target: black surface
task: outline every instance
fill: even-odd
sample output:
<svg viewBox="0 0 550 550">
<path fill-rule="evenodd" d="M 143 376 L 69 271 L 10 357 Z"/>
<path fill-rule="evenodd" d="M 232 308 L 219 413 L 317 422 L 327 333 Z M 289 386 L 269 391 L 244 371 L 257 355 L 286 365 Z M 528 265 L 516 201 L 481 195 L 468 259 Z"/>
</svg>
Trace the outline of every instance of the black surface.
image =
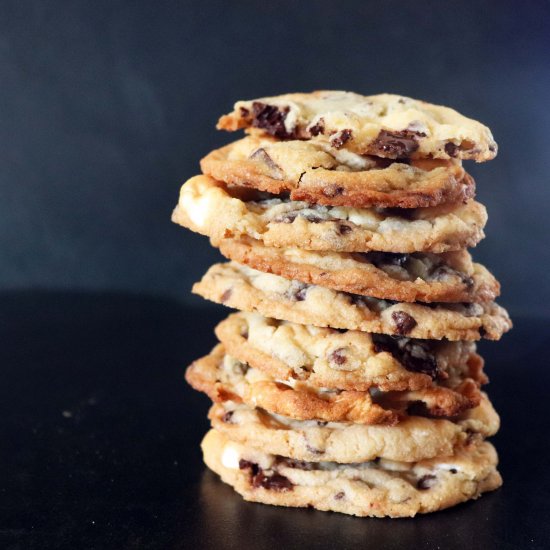
<svg viewBox="0 0 550 550">
<path fill-rule="evenodd" d="M 159 293 L 202 306 L 185 291 L 217 256 L 205 239 L 179 229 L 168 221 L 181 183 L 198 171 L 200 157 L 236 136 L 214 130 L 215 121 L 238 99 L 320 88 L 347 89 L 369 94 L 389 91 L 449 105 L 490 125 L 501 148 L 495 161 L 481 165 L 467 163 L 478 183 L 478 198 L 489 207 L 488 239 L 476 249 L 476 259 L 490 266 L 504 286 L 503 304 L 514 313 L 550 313 L 550 248 L 545 244 L 550 225 L 548 213 L 550 160 L 548 149 L 550 66 L 550 3 L 546 0 L 346 0 L 274 0 L 191 0 L 3 0 L 0 4 L 0 262 L 0 287 L 97 288 Z"/>
<path fill-rule="evenodd" d="M 411 520 L 362 519 L 308 510 L 279 509 L 244 502 L 202 466 L 198 444 L 207 427 L 208 400 L 184 385 L 183 367 L 214 344 L 212 326 L 227 312 L 222 307 L 209 310 L 185 309 L 170 301 L 125 294 L 46 293 L 31 292 L 0 294 L 0 363 L 3 369 L 0 390 L 1 437 L 0 466 L 0 547 L 10 549 L 47 548 L 96 549 L 113 548 L 326 548 L 499 549 L 549 548 L 550 534 L 548 408 L 547 321 L 516 318 L 516 328 L 499 343 L 481 344 L 492 380 L 488 390 L 502 417 L 502 430 L 494 440 L 501 454 L 501 469 L 505 482 L 503 489 L 453 509 Z"/>
</svg>

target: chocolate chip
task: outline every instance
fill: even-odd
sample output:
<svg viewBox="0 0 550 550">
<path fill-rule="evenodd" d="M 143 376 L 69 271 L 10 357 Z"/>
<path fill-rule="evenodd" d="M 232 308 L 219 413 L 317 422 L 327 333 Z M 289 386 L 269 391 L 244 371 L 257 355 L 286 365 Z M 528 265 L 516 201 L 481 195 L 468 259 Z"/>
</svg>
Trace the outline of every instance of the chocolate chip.
<svg viewBox="0 0 550 550">
<path fill-rule="evenodd" d="M 381 130 L 376 138 L 372 143 L 372 148 L 377 151 L 383 156 L 389 156 L 393 158 L 408 157 L 418 149 L 419 145 L 417 139 L 419 137 L 423 137 L 425 134 L 408 130 L 394 131 Z"/>
<path fill-rule="evenodd" d="M 393 265 L 401 267 L 404 266 L 410 257 L 410 255 L 405 253 L 376 252 L 375 252 L 371 252 L 367 253 L 364 253 L 365 261 L 369 262 L 373 264 L 377 267 L 384 265 Z"/>
<path fill-rule="evenodd" d="M 325 196 L 330 197 L 334 197 L 340 195 L 342 195 L 344 191 L 344 188 L 335 184 L 329 184 L 322 191 Z"/>
<path fill-rule="evenodd" d="M 488 148 L 490 152 L 494 152 L 496 151 L 496 147 L 493 145 L 489 145 Z"/>
<path fill-rule="evenodd" d="M 232 289 L 230 288 L 224 291 L 220 298 L 221 303 L 225 303 L 228 301 L 232 294 Z"/>
<path fill-rule="evenodd" d="M 239 469 L 243 470 L 248 469 L 250 469 L 252 474 L 255 475 L 258 473 L 259 469 L 258 465 L 252 462 L 243 459 L 239 459 Z"/>
<path fill-rule="evenodd" d="M 456 158 L 457 154 L 458 146 L 451 142 L 449 142 L 445 144 L 445 152 L 452 158 Z"/>
<path fill-rule="evenodd" d="M 284 122 L 289 112 L 289 107 L 281 108 L 260 102 L 253 102 L 252 107 L 254 117 L 251 124 L 255 127 L 263 129 L 268 133 L 281 139 L 288 139 L 294 137 L 294 134 L 287 132 Z"/>
<path fill-rule="evenodd" d="M 352 129 L 344 129 L 332 135 L 330 139 L 330 143 L 334 148 L 339 149 L 343 147 L 348 140 L 352 139 Z"/>
<path fill-rule="evenodd" d="M 417 322 L 412 316 L 407 313 L 403 311 L 396 311 L 391 314 L 391 317 L 395 325 L 395 330 L 397 334 L 401 335 L 405 335 L 411 332 L 417 324 Z"/>
<path fill-rule="evenodd" d="M 244 470 L 249 470 L 253 487 L 257 488 L 262 487 L 266 489 L 277 490 L 290 490 L 293 488 L 293 484 L 285 477 L 275 473 L 270 475 L 268 475 L 255 463 L 243 459 L 239 459 L 239 469 Z"/>
<path fill-rule="evenodd" d="M 289 467 L 298 469 L 303 470 L 310 471 L 314 469 L 314 464 L 310 462 L 303 461 L 289 458 L 282 458 L 279 462 Z"/>
<path fill-rule="evenodd" d="M 451 474 L 456 474 L 457 472 L 458 471 L 454 468 L 452 468 L 449 470 Z"/>
<path fill-rule="evenodd" d="M 334 499 L 339 500 L 341 500 L 345 498 L 345 493 L 343 492 L 339 492 L 335 494 Z"/>
<path fill-rule="evenodd" d="M 423 476 L 417 481 L 417 486 L 416 484 L 417 489 L 421 490 L 425 490 L 430 489 L 435 483 L 436 477 L 437 476 L 428 474 Z"/>
<path fill-rule="evenodd" d="M 482 339 L 487 333 L 485 327 L 481 326 L 478 331 L 479 333 L 479 335 Z"/>
<path fill-rule="evenodd" d="M 288 299 L 292 301 L 301 301 L 305 300 L 309 286 L 305 284 L 297 281 L 293 281 L 290 287 L 285 294 Z"/>
<path fill-rule="evenodd" d="M 316 455 L 320 455 L 324 454 L 324 451 L 318 449 L 312 446 L 308 443 L 306 443 L 306 448 L 308 451 L 309 452 Z M 319 420 L 318 423 L 318 425 L 322 427 L 323 426 L 327 424 L 326 422 L 323 424 L 319 424 Z"/>
<path fill-rule="evenodd" d="M 317 424 L 319 427 L 323 427 L 327 425 L 329 423 L 326 421 L 322 421 L 318 420 L 317 423 Z M 317 451 L 315 452 L 322 453 L 322 451 L 321 451 Z"/>
<path fill-rule="evenodd" d="M 257 148 L 249 157 L 250 159 L 262 162 L 268 166 L 272 170 L 276 172 L 280 175 L 281 169 L 273 160 L 270 156 L 265 150 L 264 148 Z"/>
<path fill-rule="evenodd" d="M 434 380 L 439 377 L 441 373 L 429 341 L 415 340 L 404 338 L 378 334 L 373 334 L 372 337 L 375 351 L 378 353 L 383 352 L 388 352 L 408 370 L 412 372 L 416 372 L 428 375 Z"/>
<path fill-rule="evenodd" d="M 289 224 L 293 222 L 298 216 L 299 215 L 295 212 L 289 212 L 291 213 L 286 213 L 278 216 L 271 220 L 275 223 L 285 223 Z"/>
<path fill-rule="evenodd" d="M 320 134 L 324 134 L 325 128 L 324 123 L 324 119 L 320 118 L 314 125 L 308 128 L 309 132 L 312 136 L 317 136 Z"/>
<path fill-rule="evenodd" d="M 268 490 L 283 491 L 293 490 L 293 485 L 288 478 L 276 473 L 267 476 L 260 468 L 259 472 L 253 476 L 252 481 L 253 487 L 257 488 L 261 487 Z"/>
<path fill-rule="evenodd" d="M 249 109 L 248 109 L 244 107 L 240 107 L 240 113 L 241 117 L 246 118 L 248 117 L 250 113 Z"/>
<path fill-rule="evenodd" d="M 344 224 L 339 224 L 337 228 L 339 234 L 344 235 L 349 233 L 352 231 L 352 227 L 350 225 Z"/>
<path fill-rule="evenodd" d="M 330 353 L 328 357 L 329 362 L 335 363 L 337 365 L 342 365 L 346 363 L 347 359 L 344 348 L 337 348 Z"/>
<path fill-rule="evenodd" d="M 234 414 L 234 411 L 228 411 L 224 413 L 221 418 L 222 422 L 227 423 L 232 423 L 232 418 Z"/>
<path fill-rule="evenodd" d="M 380 213 L 388 217 L 398 217 L 409 220 L 413 220 L 416 209 L 412 208 L 403 208 L 389 207 L 387 208 L 383 208 L 379 209 Z"/>
<path fill-rule="evenodd" d="M 311 213 L 303 214 L 299 212 L 288 212 L 275 217 L 272 220 L 273 223 L 285 223 L 289 224 L 292 223 L 299 217 L 304 219 L 311 223 L 319 223 L 323 221 L 321 217 L 315 214 Z"/>
</svg>

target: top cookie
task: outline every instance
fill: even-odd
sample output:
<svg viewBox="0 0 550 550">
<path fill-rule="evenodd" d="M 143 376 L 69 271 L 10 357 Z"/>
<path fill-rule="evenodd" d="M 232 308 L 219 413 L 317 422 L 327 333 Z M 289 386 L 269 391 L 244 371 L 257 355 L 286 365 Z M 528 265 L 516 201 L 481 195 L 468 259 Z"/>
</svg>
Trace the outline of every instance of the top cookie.
<svg viewBox="0 0 550 550">
<path fill-rule="evenodd" d="M 297 93 L 237 102 L 232 112 L 220 118 L 217 128 L 231 131 L 243 128 L 257 128 L 263 133 L 282 139 L 301 139 L 328 142 L 334 149 L 343 149 L 359 154 L 366 154 L 389 158 L 409 158 L 470 159 L 480 162 L 490 160 L 497 155 L 497 146 L 489 129 L 480 123 L 464 116 L 452 109 L 397 95 L 387 94 L 364 96 L 355 93 L 339 91 L 317 91 L 310 93 Z"/>
</svg>

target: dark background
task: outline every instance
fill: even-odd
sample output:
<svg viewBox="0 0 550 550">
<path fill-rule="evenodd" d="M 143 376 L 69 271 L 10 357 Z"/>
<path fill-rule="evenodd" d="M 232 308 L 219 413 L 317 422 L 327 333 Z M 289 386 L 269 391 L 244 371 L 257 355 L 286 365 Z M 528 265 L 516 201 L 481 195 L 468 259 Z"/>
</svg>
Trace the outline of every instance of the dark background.
<svg viewBox="0 0 550 550">
<path fill-rule="evenodd" d="M 446 104 L 489 125 L 501 147 L 497 160 L 483 165 L 468 164 L 478 183 L 478 198 L 489 207 L 488 238 L 477 249 L 475 258 L 487 264 L 504 284 L 501 302 L 515 314 L 545 315 L 550 294 L 550 248 L 547 243 L 550 158 L 548 150 L 550 67 L 550 3 L 545 1 L 292 1 L 145 2 L 16 0 L 0 3 L 0 255 L 0 288 L 115 289 L 168 296 L 196 306 L 203 303 L 189 294 L 189 287 L 217 256 L 205 239 L 173 225 L 169 219 L 182 181 L 196 173 L 201 156 L 236 137 L 215 131 L 215 121 L 239 99 L 320 88 L 352 90 L 363 93 L 393 92 Z"/>
<path fill-rule="evenodd" d="M 550 297 L 549 185 L 550 2 L 546 1 L 251 1 L 156 2 L 0 0 L 0 365 L 0 547 L 12 550 L 55 548 L 256 548 L 450 548 L 540 549 L 549 547 L 548 385 L 546 316 Z M 467 164 L 478 183 L 478 197 L 489 208 L 488 238 L 476 249 L 476 257 L 489 266 L 503 283 L 502 303 L 510 309 L 517 327 L 499 343 L 480 343 L 491 379 L 490 396 L 502 417 L 502 429 L 493 440 L 500 451 L 504 488 L 478 501 L 412 521 L 364 520 L 309 510 L 293 511 L 245 503 L 203 467 L 198 444 L 207 426 L 208 400 L 183 383 L 183 367 L 214 344 L 213 326 L 227 311 L 191 296 L 188 288 L 219 257 L 204 239 L 169 222 L 181 182 L 198 172 L 199 158 L 235 137 L 215 131 L 215 121 L 238 99 L 318 88 L 346 89 L 364 93 L 394 92 L 449 105 L 490 125 L 501 149 L 497 160 L 483 165 Z"/>
</svg>

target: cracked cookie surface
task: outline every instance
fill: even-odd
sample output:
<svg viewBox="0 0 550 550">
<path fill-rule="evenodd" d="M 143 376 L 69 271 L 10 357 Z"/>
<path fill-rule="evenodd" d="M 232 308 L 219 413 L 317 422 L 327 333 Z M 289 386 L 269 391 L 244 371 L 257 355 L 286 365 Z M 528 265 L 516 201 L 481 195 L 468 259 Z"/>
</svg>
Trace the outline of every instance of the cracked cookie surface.
<svg viewBox="0 0 550 550">
<path fill-rule="evenodd" d="M 345 91 L 317 91 L 309 93 L 295 93 L 236 102 L 233 112 L 221 117 L 217 125 L 219 129 L 233 131 L 244 127 L 282 140 L 293 139 L 310 140 L 325 143 L 336 149 L 391 158 L 406 158 L 471 159 L 480 162 L 494 158 L 497 153 L 497 146 L 489 129 L 479 122 L 464 116 L 453 109 L 394 94 L 383 94 L 367 96 Z"/>
<path fill-rule="evenodd" d="M 407 517 L 443 509 L 464 501 L 477 498 L 484 492 L 496 489 L 503 483 L 497 470 L 498 458 L 494 447 L 486 442 L 468 446 L 452 456 L 410 463 L 382 460 L 349 464 L 337 464 L 329 462 L 308 463 L 274 455 L 230 440 L 222 433 L 210 430 L 201 444 L 206 465 L 247 500 L 274 505 L 315 508 L 360 516 L 383 517 Z"/>
<path fill-rule="evenodd" d="M 475 183 L 472 177 L 464 171 L 459 161 L 422 159 L 416 160 L 399 159 L 394 161 L 377 157 L 358 155 L 345 150 L 338 150 L 319 143 L 296 141 L 279 142 L 273 139 L 250 136 L 211 152 L 200 161 L 203 173 L 228 184 L 249 187 L 274 194 L 289 193 L 292 200 L 300 201 L 329 206 L 349 206 L 360 208 L 375 206 L 384 207 L 413 208 L 435 206 L 444 203 L 462 202 L 475 196 Z"/>
<path fill-rule="evenodd" d="M 282 247 L 296 247 L 312 250 L 363 252 L 371 250 L 408 253 L 420 251 L 439 253 L 474 246 L 484 237 L 483 229 L 487 220 L 486 209 L 479 203 L 472 201 L 466 203 L 448 204 L 428 208 L 400 209 L 329 207 L 281 198 L 266 197 L 261 193 L 250 189 L 230 187 L 207 176 L 194 176 L 182 186 L 179 201 L 171 217 L 174 222 L 218 241 L 223 238 L 245 236 L 263 241 L 267 246 Z"/>
<path fill-rule="evenodd" d="M 507 311 L 493 302 L 478 304 L 431 304 L 395 302 L 351 294 L 322 287 L 289 280 L 279 276 L 260 272 L 233 262 L 213 265 L 201 280 L 193 286 L 193 292 L 207 299 L 240 310 L 259 313 L 264 316 L 302 324 L 427 339 L 476 340 L 483 338 L 497 340 L 512 327 Z"/>
</svg>

